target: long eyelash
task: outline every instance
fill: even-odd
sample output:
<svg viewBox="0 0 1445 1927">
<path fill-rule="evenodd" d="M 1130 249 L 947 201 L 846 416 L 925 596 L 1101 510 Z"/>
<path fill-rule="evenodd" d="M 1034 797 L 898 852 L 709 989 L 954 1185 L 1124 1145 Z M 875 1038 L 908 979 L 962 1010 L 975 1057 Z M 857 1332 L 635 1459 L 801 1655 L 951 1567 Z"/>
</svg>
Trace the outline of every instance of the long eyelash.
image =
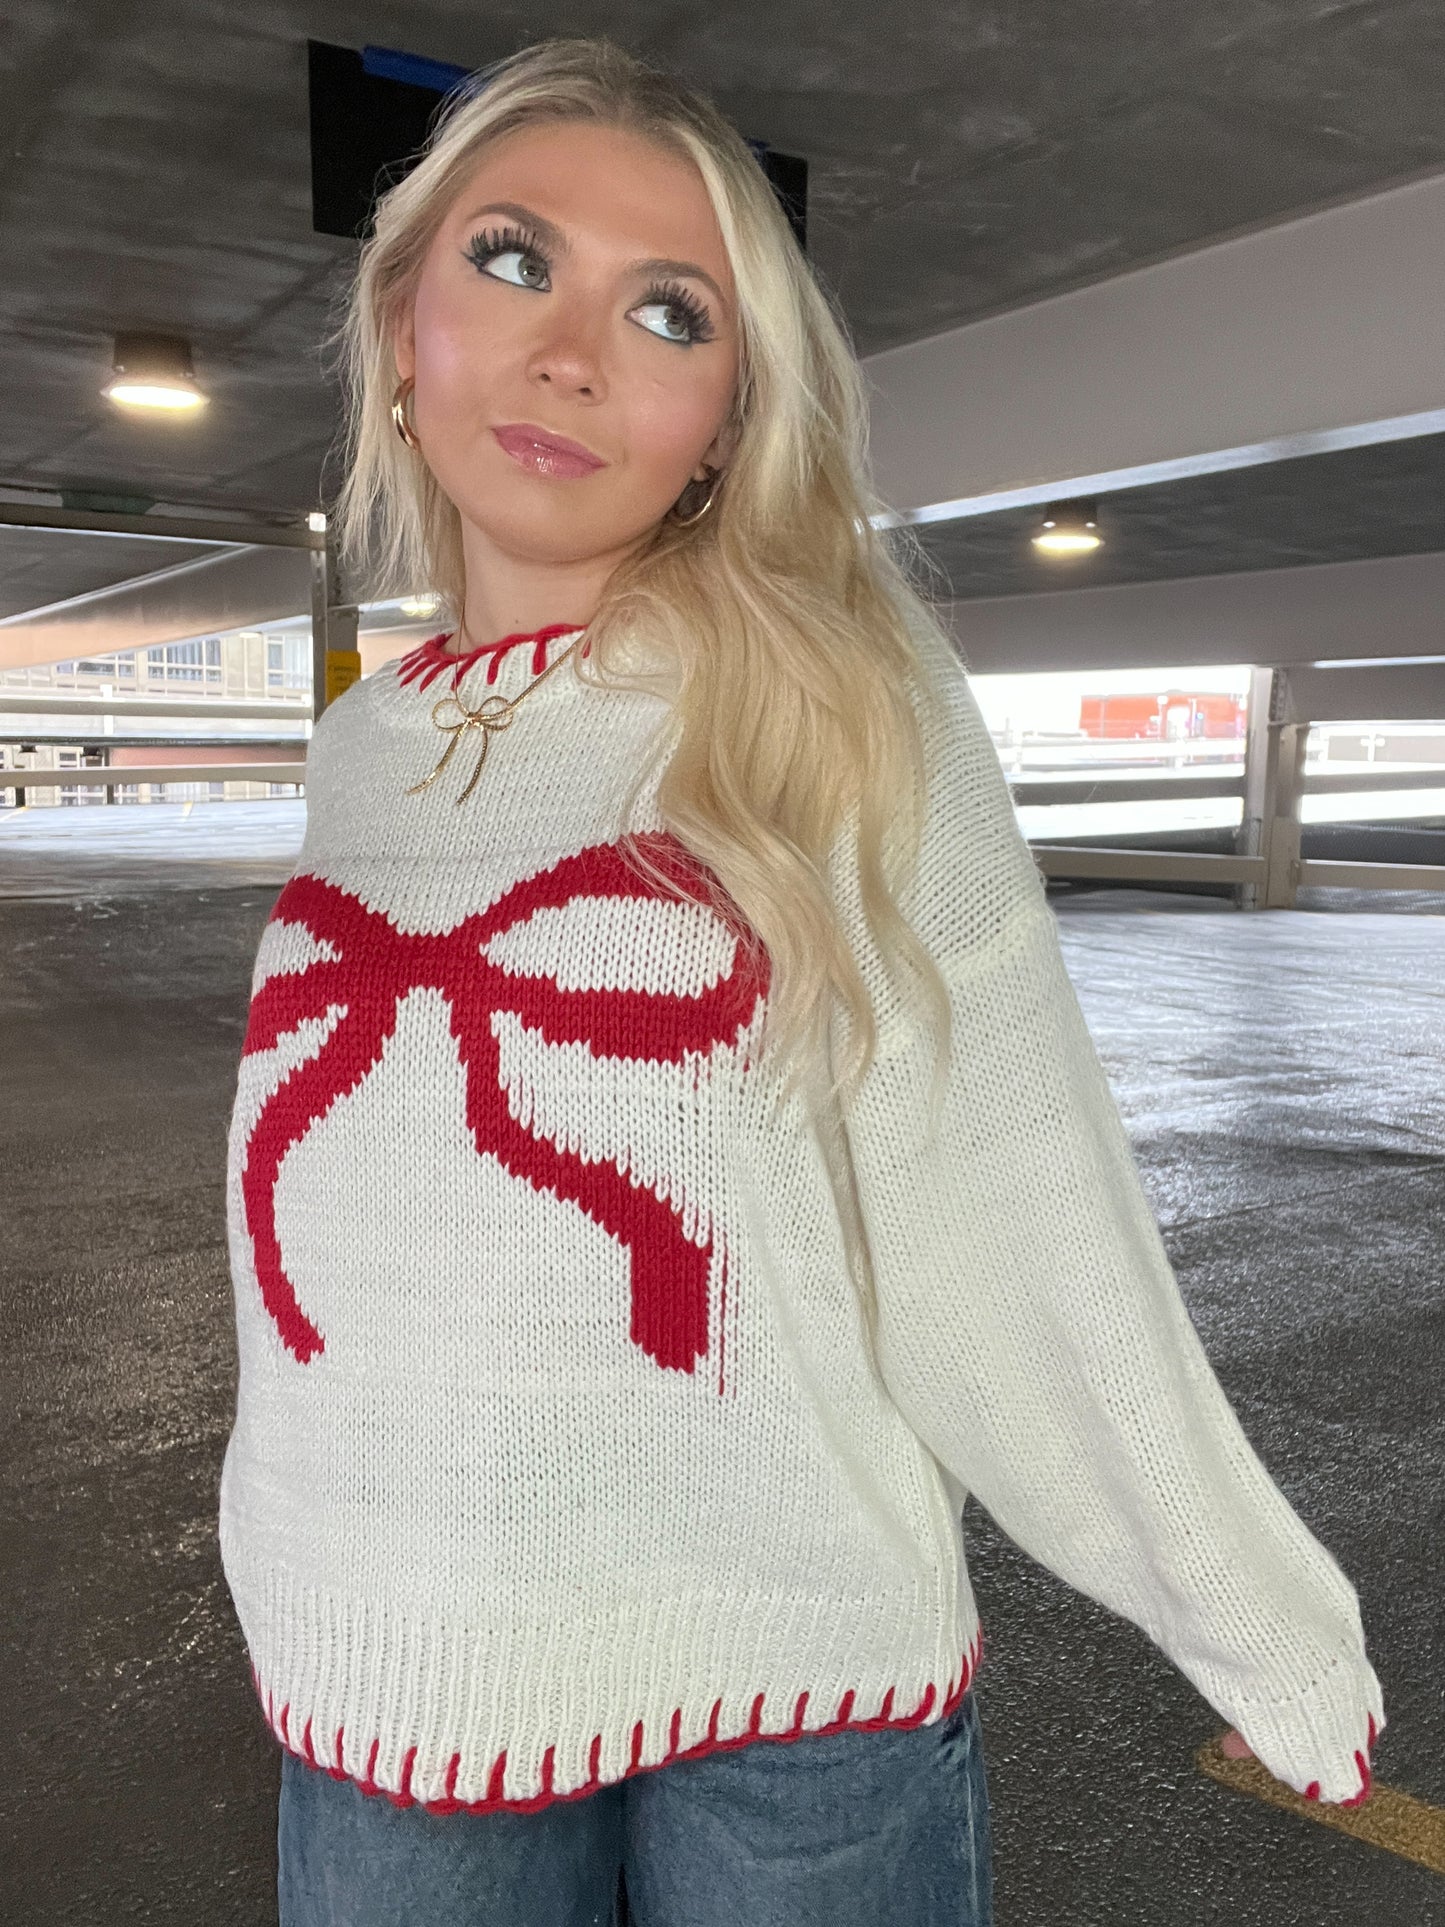
<svg viewBox="0 0 1445 1927">
<path fill-rule="evenodd" d="M 469 241 L 467 253 L 479 267 L 495 256 L 515 249 L 534 256 L 550 267 L 550 262 L 541 248 L 536 235 L 509 225 L 499 229 L 484 229 Z"/>
<path fill-rule="evenodd" d="M 693 341 L 712 339 L 709 310 L 691 292 L 675 281 L 653 284 L 646 297 L 647 302 L 661 301 L 669 303 L 684 313 L 688 321 Z"/>
<path fill-rule="evenodd" d="M 484 229 L 469 241 L 466 252 L 478 269 L 496 256 L 515 250 L 528 254 L 550 268 L 551 262 L 533 232 L 510 225 L 497 229 Z M 709 309 L 683 285 L 673 280 L 652 284 L 644 299 L 644 305 L 659 302 L 671 305 L 684 314 L 689 324 L 689 343 L 713 339 Z"/>
</svg>

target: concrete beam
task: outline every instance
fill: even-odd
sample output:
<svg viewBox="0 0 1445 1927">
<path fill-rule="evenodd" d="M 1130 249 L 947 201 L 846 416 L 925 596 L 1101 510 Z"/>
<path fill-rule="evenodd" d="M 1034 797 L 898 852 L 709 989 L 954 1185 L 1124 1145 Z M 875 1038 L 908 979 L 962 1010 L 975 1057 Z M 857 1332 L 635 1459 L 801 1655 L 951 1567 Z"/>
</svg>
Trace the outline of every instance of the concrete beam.
<svg viewBox="0 0 1445 1927">
<path fill-rule="evenodd" d="M 0 621 L 0 669 L 40 665 L 154 645 L 295 616 L 310 605 L 312 563 L 309 543 L 250 547 L 205 556 Z"/>
<path fill-rule="evenodd" d="M 1419 555 L 952 602 L 938 605 L 970 671 L 984 673 L 1233 664 L 1292 665 L 1338 658 L 1445 656 L 1445 552 Z M 1365 714 L 1445 717 L 1445 660 L 1411 666 L 1423 689 L 1423 708 L 1380 709 L 1372 697 Z M 1380 678 L 1385 668 L 1372 664 L 1368 676 Z"/>
<path fill-rule="evenodd" d="M 882 498 L 909 520 L 946 519 L 1352 445 L 1445 429 L 1445 173 L 1245 235 L 865 359 L 872 396 L 871 449 Z"/>
</svg>

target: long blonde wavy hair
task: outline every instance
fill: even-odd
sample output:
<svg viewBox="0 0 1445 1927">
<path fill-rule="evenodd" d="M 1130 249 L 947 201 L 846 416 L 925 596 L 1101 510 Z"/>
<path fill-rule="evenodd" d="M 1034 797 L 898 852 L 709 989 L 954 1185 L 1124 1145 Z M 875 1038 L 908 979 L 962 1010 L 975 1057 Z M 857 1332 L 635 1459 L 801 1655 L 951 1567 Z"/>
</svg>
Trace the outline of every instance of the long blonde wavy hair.
<svg viewBox="0 0 1445 1927">
<path fill-rule="evenodd" d="M 915 538 L 899 530 L 900 557 L 873 525 L 887 516 L 869 480 L 867 390 L 844 323 L 813 274 L 771 185 L 743 138 L 710 101 L 607 38 L 544 39 L 480 70 L 440 105 L 420 160 L 379 198 L 337 331 L 345 393 L 344 479 L 331 515 L 341 562 L 380 596 L 431 590 L 458 621 L 467 597 L 459 514 L 426 465 L 396 435 L 390 407 L 399 381 L 392 344 L 432 239 L 485 147 L 523 126 L 584 120 L 631 132 L 694 164 L 706 186 L 731 262 L 740 314 L 740 373 L 732 412 L 739 439 L 712 506 L 694 528 L 663 518 L 652 539 L 614 571 L 588 630 L 590 666 L 583 679 L 628 687 L 617 658 L 630 634 L 659 645 L 681 672 L 670 714 L 672 745 L 655 794 L 657 815 L 720 885 L 747 942 L 765 952 L 772 979 L 760 1044 L 785 1064 L 784 1092 L 795 1090 L 806 1065 L 830 1064 L 829 1017 L 837 1012 L 848 1037 L 827 1092 L 847 1105 L 876 1055 L 879 1026 L 829 884 L 831 852 L 846 848 L 862 908 L 887 971 L 922 1008 L 936 1044 L 935 1107 L 952 1043 L 947 987 L 931 954 L 898 909 L 897 893 L 917 865 L 928 775 L 916 703 L 933 699 L 929 655 L 952 647 L 904 563 L 928 565 Z M 676 890 L 626 834 L 626 858 L 664 894 Z"/>
</svg>

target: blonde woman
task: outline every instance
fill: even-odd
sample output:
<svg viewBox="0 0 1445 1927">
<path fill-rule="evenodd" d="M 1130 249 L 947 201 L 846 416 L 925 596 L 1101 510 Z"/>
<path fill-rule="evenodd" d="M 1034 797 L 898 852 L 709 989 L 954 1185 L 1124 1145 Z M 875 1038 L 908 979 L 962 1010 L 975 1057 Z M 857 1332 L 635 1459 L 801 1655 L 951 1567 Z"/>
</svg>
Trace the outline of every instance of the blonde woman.
<svg viewBox="0 0 1445 1927">
<path fill-rule="evenodd" d="M 281 1927 L 605 1923 L 862 1927 L 979 1927 L 992 1917 L 989 1819 L 975 1688 L 983 1641 L 960 1533 L 969 1492 L 1033 1558 L 1144 1630 L 1281 1780 L 1325 1802 L 1363 1798 L 1383 1708 L 1351 1583 L 1286 1502 L 1243 1436 L 1188 1318 L 1061 957 L 1052 916 L 961 664 L 874 521 L 860 370 L 761 169 L 713 105 L 609 42 L 569 38 L 523 49 L 449 101 L 417 166 L 381 198 L 340 333 L 352 408 L 339 520 L 344 553 L 374 593 L 436 589 L 449 624 L 328 706 L 310 742 L 306 841 L 261 939 L 231 1130 L 228 1205 L 241 1375 L 220 1493 L 220 1546 L 265 1719 L 283 1748 L 278 1838 Z"/>
</svg>

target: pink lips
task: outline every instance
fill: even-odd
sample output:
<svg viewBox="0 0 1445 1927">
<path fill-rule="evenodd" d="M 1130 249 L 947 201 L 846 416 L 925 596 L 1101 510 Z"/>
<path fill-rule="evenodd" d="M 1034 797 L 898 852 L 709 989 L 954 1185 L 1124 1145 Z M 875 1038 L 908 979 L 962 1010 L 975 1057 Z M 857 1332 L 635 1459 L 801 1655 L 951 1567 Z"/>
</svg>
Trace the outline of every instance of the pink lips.
<svg viewBox="0 0 1445 1927">
<path fill-rule="evenodd" d="M 522 465 L 544 474 L 573 477 L 584 475 L 606 464 L 579 443 L 527 424 L 513 423 L 494 428 L 493 432 L 503 448 Z"/>
</svg>

